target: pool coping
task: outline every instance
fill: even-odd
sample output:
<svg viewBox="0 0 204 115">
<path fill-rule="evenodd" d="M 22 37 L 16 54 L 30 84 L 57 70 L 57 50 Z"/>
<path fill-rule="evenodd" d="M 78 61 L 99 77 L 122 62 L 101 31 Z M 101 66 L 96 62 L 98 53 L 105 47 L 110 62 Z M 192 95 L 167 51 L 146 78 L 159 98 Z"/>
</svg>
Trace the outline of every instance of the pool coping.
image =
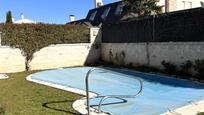
<svg viewBox="0 0 204 115">
<path fill-rule="evenodd" d="M 204 108 L 203 110 L 204 106 L 204 100 L 200 100 L 202 101 L 192 102 L 190 102 L 192 103 L 185 106 L 172 110 L 169 109 L 167 112 L 162 114 L 163 115 L 195 115 L 200 112 L 204 112 Z"/>
<path fill-rule="evenodd" d="M 204 108 L 204 99 L 202 100 L 196 101 L 175 109 L 173 110 L 172 111 L 169 107 L 169 111 L 168 108 L 166 112 L 161 114 L 162 115 L 186 115 L 181 113 L 183 113 L 190 112 L 196 115 L 199 112 L 204 112 L 204 110 L 198 110 L 194 108 L 197 107 L 201 107 L 198 109 Z M 27 75 L 26 80 L 40 84 L 47 86 L 54 87 L 52 88 L 60 89 L 62 90 L 71 92 L 85 96 L 86 96 L 86 91 L 71 87 L 67 86 L 59 85 L 60 84 L 51 83 L 40 80 L 35 80 L 31 78 L 33 74 L 32 74 L 28 76 Z M 87 107 L 85 103 L 86 103 L 86 97 L 83 97 L 83 98 L 76 100 L 72 105 L 73 108 L 80 113 L 84 115 L 87 114 Z M 91 114 L 94 115 L 108 115 L 107 113 L 103 112 L 101 114 L 97 113 L 97 110 L 93 108 L 91 108 Z M 96 97 L 97 95 L 96 93 L 90 92 L 90 98 Z M 147 73 L 136 71 L 137 72 L 145 74 L 147 74 L 156 75 L 153 73 Z M 186 81 L 186 79 L 173 78 L 176 79 L 182 80 Z M 199 83 L 202 84 L 204 83 Z M 171 78 L 170 76 L 169 78 Z M 189 81 L 188 79 L 187 81 Z"/>
</svg>

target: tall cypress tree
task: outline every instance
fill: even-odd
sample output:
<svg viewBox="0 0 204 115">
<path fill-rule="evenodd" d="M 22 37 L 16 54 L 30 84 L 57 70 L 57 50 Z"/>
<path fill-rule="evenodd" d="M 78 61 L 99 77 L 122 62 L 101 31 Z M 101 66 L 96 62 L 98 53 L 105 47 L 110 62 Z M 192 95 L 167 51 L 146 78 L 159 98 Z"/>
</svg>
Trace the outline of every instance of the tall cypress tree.
<svg viewBox="0 0 204 115">
<path fill-rule="evenodd" d="M 12 21 L 12 12 L 10 11 L 8 11 L 6 15 L 6 23 L 10 24 L 14 23 Z"/>
</svg>

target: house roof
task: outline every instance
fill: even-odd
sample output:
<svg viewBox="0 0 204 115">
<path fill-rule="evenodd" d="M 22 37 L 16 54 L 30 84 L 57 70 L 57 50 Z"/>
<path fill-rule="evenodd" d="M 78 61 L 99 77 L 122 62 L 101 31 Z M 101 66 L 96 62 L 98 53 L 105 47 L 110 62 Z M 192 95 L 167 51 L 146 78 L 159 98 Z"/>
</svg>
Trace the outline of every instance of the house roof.
<svg viewBox="0 0 204 115">
<path fill-rule="evenodd" d="M 122 11 L 123 6 L 124 6 L 122 1 L 118 1 L 120 2 L 116 2 L 105 5 L 102 6 L 94 9 L 89 10 L 89 11 L 85 19 L 80 20 L 68 23 L 66 24 L 83 24 L 91 26 L 101 26 L 102 23 L 114 23 L 119 22 L 122 17 L 121 13 Z"/>
</svg>

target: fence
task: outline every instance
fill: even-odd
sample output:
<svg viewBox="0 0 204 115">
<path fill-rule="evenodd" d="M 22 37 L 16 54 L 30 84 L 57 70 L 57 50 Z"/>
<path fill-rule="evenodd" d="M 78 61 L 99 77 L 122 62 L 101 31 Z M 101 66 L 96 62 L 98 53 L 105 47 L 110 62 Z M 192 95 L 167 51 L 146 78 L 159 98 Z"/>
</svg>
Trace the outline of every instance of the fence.
<svg viewBox="0 0 204 115">
<path fill-rule="evenodd" d="M 123 22 L 116 24 L 103 24 L 102 29 L 102 41 L 105 43 L 128 43 L 149 42 L 187 42 L 204 41 L 204 8 L 194 8 L 196 9 L 192 9 L 186 10 L 173 12 L 161 14 L 153 16 L 149 16 L 138 19 L 135 19 L 131 21 Z"/>
</svg>

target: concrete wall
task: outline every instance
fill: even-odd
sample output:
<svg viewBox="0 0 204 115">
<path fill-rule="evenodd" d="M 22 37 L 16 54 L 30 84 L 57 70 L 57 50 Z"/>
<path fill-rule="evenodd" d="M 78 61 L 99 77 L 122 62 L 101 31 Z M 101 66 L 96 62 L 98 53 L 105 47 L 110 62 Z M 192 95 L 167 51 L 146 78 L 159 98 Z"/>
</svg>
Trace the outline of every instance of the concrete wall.
<svg viewBox="0 0 204 115">
<path fill-rule="evenodd" d="M 95 63 L 98 59 L 100 54 L 100 50 L 93 47 L 92 48 L 90 44 L 60 44 L 58 45 L 52 45 L 48 47 L 44 48 L 39 51 L 35 53 L 33 58 L 29 65 L 31 70 L 32 70 L 51 69 L 56 68 L 74 66 L 82 66 L 86 63 L 88 64 Z"/>
<path fill-rule="evenodd" d="M 132 43 L 102 43 L 101 56 L 101 58 L 105 61 L 109 62 L 113 62 L 114 64 L 121 65 L 127 65 L 133 63 L 131 64 L 138 65 L 146 64 L 148 63 L 146 58 L 147 56 L 146 47 L 145 43 L 140 43 L 136 44 Z"/>
<path fill-rule="evenodd" d="M 21 51 L 20 49 L 12 48 L 5 46 L 0 46 L 0 73 L 7 73 L 16 72 L 20 72 L 25 70 L 25 59 L 23 55 L 22 57 Z"/>
<path fill-rule="evenodd" d="M 102 44 L 101 55 L 102 59 L 107 62 L 112 62 L 116 64 L 127 65 L 129 64 L 137 66 L 138 65 L 148 65 L 152 66 L 161 67 L 161 61 L 165 60 L 165 61 L 173 63 L 179 65 L 184 62 L 188 60 L 195 61 L 193 60 L 200 59 L 204 59 L 204 42 L 180 42 L 182 43 L 176 42 L 178 43 L 173 42 L 169 42 L 170 43 L 120 43 L 104 43 Z"/>
</svg>

